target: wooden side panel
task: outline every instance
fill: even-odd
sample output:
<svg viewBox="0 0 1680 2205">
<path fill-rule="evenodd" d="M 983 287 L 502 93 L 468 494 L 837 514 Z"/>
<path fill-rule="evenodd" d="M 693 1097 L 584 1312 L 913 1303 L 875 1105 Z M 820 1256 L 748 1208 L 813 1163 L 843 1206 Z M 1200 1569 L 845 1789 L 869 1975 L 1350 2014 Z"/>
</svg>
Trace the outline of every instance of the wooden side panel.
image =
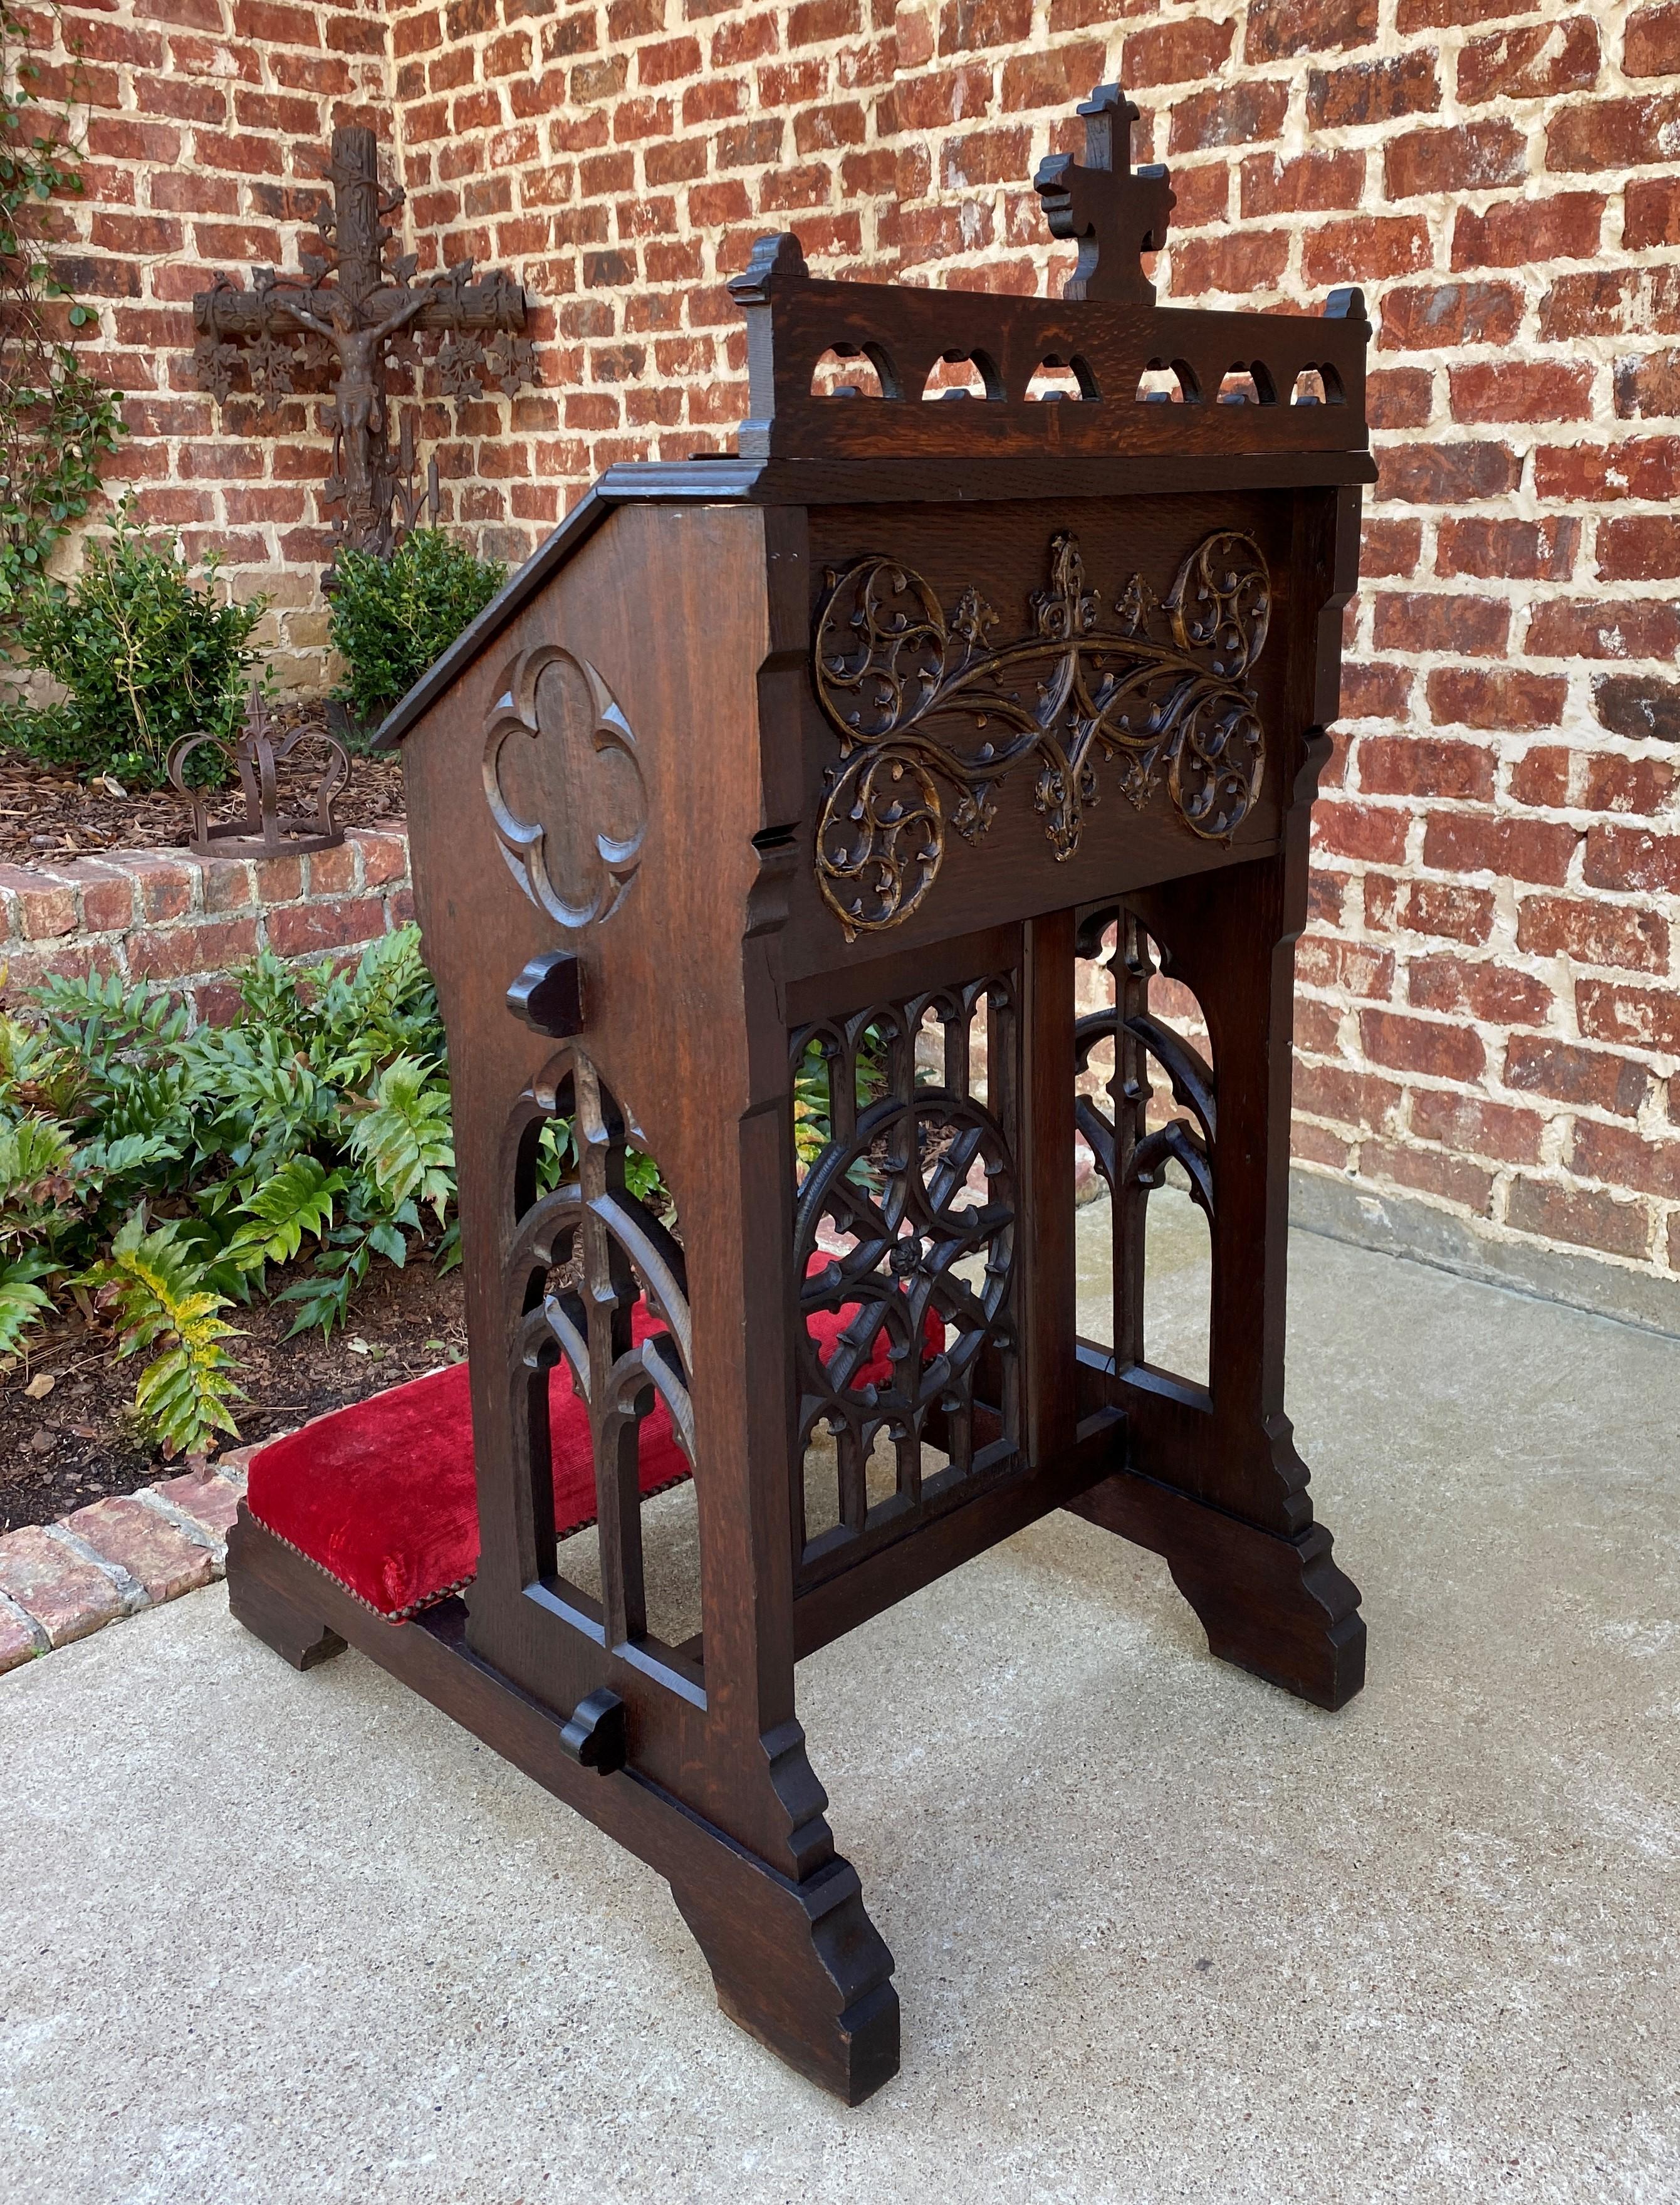
<svg viewBox="0 0 1680 2205">
<path fill-rule="evenodd" d="M 773 923 L 791 849 L 775 833 L 793 808 L 791 787 L 759 770 L 760 682 L 772 697 L 791 653 L 771 630 L 787 574 L 802 619 L 808 594 L 798 517 L 737 508 L 642 508 L 618 511 L 442 700 L 405 751 L 421 922 L 452 1038 L 484 1549 L 470 1608 L 476 1649 L 549 1703 L 566 1709 L 604 1684 L 626 1701 L 632 1757 L 769 1859 L 823 1846 L 820 1796 L 796 1750 L 769 1774 L 763 1738 L 793 1725 L 791 1598 L 784 1416 L 791 1183 L 780 1004 L 758 931 Z M 504 990 L 529 960 L 561 947 L 580 957 L 586 1025 L 577 1042 L 673 1191 L 686 1252 L 705 1642 L 704 1691 L 685 1695 L 631 1650 L 593 1643 L 529 1588 L 538 1570 L 540 1499 L 514 1446 L 508 1376 L 508 1263 L 514 1229 L 511 1120 L 522 1093 L 566 1055 L 508 1013 Z M 503 812 L 545 828 L 550 901 L 578 917 L 598 890 L 605 912 L 569 926 L 523 889 L 480 786 L 488 734 L 509 698 L 540 725 L 509 734 L 499 752 Z M 610 883 L 592 864 L 597 834 L 611 847 Z"/>
</svg>

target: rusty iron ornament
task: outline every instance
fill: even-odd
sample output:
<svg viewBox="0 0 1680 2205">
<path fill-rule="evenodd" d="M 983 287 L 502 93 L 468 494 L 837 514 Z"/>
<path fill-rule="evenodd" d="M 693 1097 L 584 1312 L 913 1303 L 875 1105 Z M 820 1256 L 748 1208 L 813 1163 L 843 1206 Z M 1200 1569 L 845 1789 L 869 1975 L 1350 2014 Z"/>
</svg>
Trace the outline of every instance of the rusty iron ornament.
<svg viewBox="0 0 1680 2205">
<path fill-rule="evenodd" d="M 349 782 L 349 758 L 344 744 L 320 729 L 300 724 L 276 740 L 270 730 L 261 692 L 253 692 L 242 730 L 234 741 L 201 731 L 184 734 L 171 747 L 167 762 L 168 779 L 191 807 L 194 829 L 188 847 L 197 854 L 234 857 L 301 854 L 339 847 L 344 841 L 344 830 L 333 818 L 333 805 Z M 187 759 L 204 746 L 214 747 L 235 770 L 245 800 L 242 817 L 217 824 L 209 820 L 209 799 L 215 791 L 190 788 L 184 778 Z M 280 810 L 276 770 L 304 742 L 321 745 L 329 755 L 316 787 L 314 817 Z"/>
<path fill-rule="evenodd" d="M 376 134 L 362 126 L 344 126 L 334 131 L 328 175 L 333 195 L 315 217 L 325 254 L 300 253 L 298 272 L 257 267 L 247 291 L 222 275 L 194 300 L 196 381 L 220 404 L 227 403 L 242 358 L 254 397 L 270 413 L 294 388 L 294 372 L 324 361 L 335 370 L 335 399 L 324 423 L 334 434 L 332 471 L 322 490 L 324 502 L 338 508 L 333 521 L 333 546 L 389 555 L 425 514 L 436 524 L 438 491 L 435 461 L 422 487 L 417 478 L 413 407 L 404 407 L 395 439 L 384 379 L 388 366 L 418 361 L 413 339 L 419 331 L 442 331 L 436 363 L 443 395 L 456 401 L 481 399 L 488 380 L 510 396 L 537 380 L 534 346 L 525 332 L 527 304 L 524 290 L 502 270 L 477 273 L 471 257 L 417 281 L 418 255 L 402 251 L 390 220 L 406 203 L 404 191 L 379 182 Z"/>
</svg>

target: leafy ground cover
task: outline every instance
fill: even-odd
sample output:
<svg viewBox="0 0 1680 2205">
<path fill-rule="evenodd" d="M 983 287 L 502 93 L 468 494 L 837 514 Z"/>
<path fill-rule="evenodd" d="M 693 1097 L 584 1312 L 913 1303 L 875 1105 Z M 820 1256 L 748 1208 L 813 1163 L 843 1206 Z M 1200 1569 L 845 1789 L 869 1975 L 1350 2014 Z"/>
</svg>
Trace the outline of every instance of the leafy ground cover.
<svg viewBox="0 0 1680 2205">
<path fill-rule="evenodd" d="M 240 1311 L 260 1302 L 288 1312 L 293 1334 L 347 1328 L 353 1299 L 375 1269 L 420 1260 L 442 1275 L 457 1260 L 454 1156 L 443 1035 L 434 990 L 412 927 L 371 945 L 352 972 L 327 962 L 301 972 L 265 953 L 240 976 L 241 1014 L 228 1027 L 198 1026 L 164 990 L 108 980 L 50 980 L 0 1016 L 0 1354 L 16 1364 L 74 1320 L 138 1374 L 127 1420 L 138 1444 L 172 1455 L 202 1450 L 237 1432 L 236 1410 L 251 1394 L 240 1373 Z"/>
<path fill-rule="evenodd" d="M 21 605 L 35 591 L 55 548 L 99 495 L 101 461 L 116 449 L 123 431 L 116 394 L 86 371 L 74 348 L 80 335 L 98 330 L 97 310 L 71 295 L 47 257 L 46 238 L 59 233 L 49 205 L 80 192 L 85 88 L 79 63 L 67 71 L 45 60 L 58 31 L 54 9 L 20 10 L 7 2 L 0 6 L 0 659 L 10 645 Z"/>
</svg>

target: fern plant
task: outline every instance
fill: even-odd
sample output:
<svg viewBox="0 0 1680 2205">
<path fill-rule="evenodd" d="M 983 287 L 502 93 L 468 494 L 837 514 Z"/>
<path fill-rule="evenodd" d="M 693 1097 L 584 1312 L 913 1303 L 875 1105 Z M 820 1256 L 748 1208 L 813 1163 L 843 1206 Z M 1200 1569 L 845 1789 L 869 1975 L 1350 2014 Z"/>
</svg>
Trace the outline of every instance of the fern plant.
<svg viewBox="0 0 1680 2205">
<path fill-rule="evenodd" d="M 246 1198 L 242 1206 L 246 1215 L 228 1246 L 243 1268 L 289 1262 L 298 1255 L 306 1236 L 324 1241 L 332 1227 L 334 1197 L 344 1192 L 346 1183 L 342 1173 L 328 1170 L 316 1156 L 306 1154 L 292 1156 L 271 1178 Z M 251 1251 L 252 1263 L 246 1263 L 246 1251 Z"/>
<path fill-rule="evenodd" d="M 454 1160 L 448 1091 L 431 1084 L 432 1067 L 403 1055 L 381 1071 L 368 1100 L 368 1107 L 351 1129 L 349 1146 L 382 1194 L 395 1206 L 407 1202 L 432 1206 L 441 1226 L 454 1189 Z"/>
<path fill-rule="evenodd" d="M 13 1258 L 0 1257 L 0 1353 L 14 1354 L 51 1305 L 51 1296 L 39 1282 L 57 1269 L 45 1251 L 33 1248 Z"/>
<path fill-rule="evenodd" d="M 161 1345 L 162 1352 L 143 1370 L 134 1403 L 143 1425 L 160 1441 L 165 1456 L 205 1448 L 216 1434 L 238 1435 L 230 1405 L 245 1395 L 237 1384 L 225 1343 L 235 1329 L 220 1316 L 229 1303 L 205 1284 L 201 1267 L 169 1224 L 148 1231 L 144 1210 L 137 1209 L 115 1237 L 108 1257 L 94 1265 L 87 1276 L 97 1302 L 117 1311 L 119 1358 Z"/>
<path fill-rule="evenodd" d="M 227 1027 L 199 1025 L 163 990 L 114 978 L 50 978 L 27 994 L 19 1013 L 0 1012 L 0 1354 L 17 1354 L 65 1296 L 88 1297 L 117 1322 L 120 1354 L 154 1350 L 136 1388 L 136 1418 L 169 1453 L 199 1447 L 232 1429 L 235 1384 L 227 1309 L 270 1293 L 294 1307 L 293 1333 L 346 1325 L 354 1296 L 377 1262 L 401 1267 L 419 1256 L 442 1274 L 460 1261 L 448 1074 L 436 995 L 412 926 L 372 944 L 350 971 L 327 961 L 300 971 L 265 953 L 240 974 L 240 1011 Z M 543 1128 L 537 1174 L 546 1189 L 577 1170 L 572 1125 L 561 1117 Z M 632 1154 L 626 1169 L 632 1192 L 657 1202 L 662 1192 L 653 1162 Z"/>
<path fill-rule="evenodd" d="M 0 1353 L 18 1353 L 62 1295 L 89 1293 L 119 1321 L 120 1352 L 158 1350 L 142 1372 L 134 1401 L 139 1423 L 171 1453 L 233 1428 L 229 1404 L 236 1399 L 224 1309 L 273 1290 L 297 1305 L 293 1331 L 346 1323 L 353 1295 L 377 1260 L 401 1265 L 419 1248 L 440 1271 L 459 1261 L 447 1062 L 435 990 L 413 927 L 372 944 L 351 971 L 328 961 L 300 972 L 266 953 L 240 975 L 241 1013 L 228 1027 L 198 1026 L 163 991 L 111 978 L 50 978 L 23 999 L 33 1017 L 0 1013 Z"/>
</svg>

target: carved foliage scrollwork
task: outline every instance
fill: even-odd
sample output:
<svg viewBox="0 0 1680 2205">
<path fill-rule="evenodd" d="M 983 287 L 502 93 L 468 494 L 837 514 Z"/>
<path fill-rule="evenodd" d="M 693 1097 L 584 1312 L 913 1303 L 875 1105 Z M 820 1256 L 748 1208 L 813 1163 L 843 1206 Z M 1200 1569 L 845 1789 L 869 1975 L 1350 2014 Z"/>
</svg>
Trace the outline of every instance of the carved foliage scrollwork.
<svg viewBox="0 0 1680 2205">
<path fill-rule="evenodd" d="M 1135 574 L 1108 611 L 1087 581 L 1077 538 L 1060 534 L 1051 543 L 1048 586 L 1031 593 L 1032 631 L 1012 642 L 995 640 L 1000 615 L 969 586 L 947 615 L 927 580 L 898 562 L 872 555 L 832 573 L 813 642 L 813 681 L 823 710 L 841 737 L 841 764 L 831 769 L 816 842 L 818 884 L 850 937 L 901 923 L 930 889 L 944 857 L 945 788 L 953 794 L 951 824 L 972 842 L 991 825 L 1000 785 L 1019 765 L 1035 765 L 1034 800 L 1058 861 L 1077 849 L 1085 811 L 1099 799 L 1098 764 L 1116 761 L 1121 793 L 1141 808 L 1163 782 L 1179 820 L 1199 837 L 1229 840 L 1252 809 L 1261 788 L 1265 741 L 1250 674 L 1265 644 L 1273 592 L 1264 555 L 1250 536 L 1220 530 L 1190 551 L 1161 603 Z M 1156 609 L 1165 615 L 1170 640 L 1149 633 Z"/>
<path fill-rule="evenodd" d="M 620 904 L 639 866 L 647 818 L 646 790 L 633 732 L 606 681 L 594 665 L 559 646 L 543 645 L 524 653 L 514 662 L 487 723 L 482 772 L 486 802 L 504 859 L 524 893 L 561 926 L 574 930 L 608 918 Z M 514 807 L 503 784 L 507 744 L 518 734 L 549 747 L 565 793 L 565 820 L 528 820 Z M 567 710 L 567 690 L 580 685 L 585 710 Z"/>
<path fill-rule="evenodd" d="M 799 1030 L 792 1039 L 796 1095 L 818 1088 L 803 1120 L 827 1135 L 810 1159 L 796 1201 L 800 1458 L 820 1431 L 834 1442 L 838 1521 L 813 1523 L 810 1492 L 795 1493 L 805 1563 L 869 1533 L 909 1528 L 929 1503 L 1013 1457 L 1017 1429 L 1013 1298 L 1018 1203 L 1011 1103 L 1014 1013 L 1010 984 L 998 978 L 938 990 Z M 892 1495 L 871 1501 L 869 1459 L 884 1437 L 893 1456 Z M 923 1443 L 940 1448 L 947 1465 L 924 1477 Z"/>
<path fill-rule="evenodd" d="M 595 1464 L 604 1628 L 608 1645 L 641 1639 L 648 1629 L 640 1537 L 639 1430 L 657 1404 L 667 1411 L 673 1435 L 692 1469 L 696 1444 L 692 1398 L 692 1338 L 684 1253 L 666 1224 L 626 1183 L 626 1159 L 637 1132 L 587 1057 L 575 1048 L 562 1054 L 522 1100 L 514 1120 L 518 1215 L 505 1269 L 515 1431 L 525 1435 L 537 1488 L 548 1486 L 547 1374 L 563 1359 L 589 1418 Z M 541 1192 L 543 1126 L 570 1118 L 572 1174 Z M 537 1495 L 537 1519 L 552 1521 L 552 1489 Z M 633 1322 L 638 1301 L 648 1322 Z"/>
</svg>

